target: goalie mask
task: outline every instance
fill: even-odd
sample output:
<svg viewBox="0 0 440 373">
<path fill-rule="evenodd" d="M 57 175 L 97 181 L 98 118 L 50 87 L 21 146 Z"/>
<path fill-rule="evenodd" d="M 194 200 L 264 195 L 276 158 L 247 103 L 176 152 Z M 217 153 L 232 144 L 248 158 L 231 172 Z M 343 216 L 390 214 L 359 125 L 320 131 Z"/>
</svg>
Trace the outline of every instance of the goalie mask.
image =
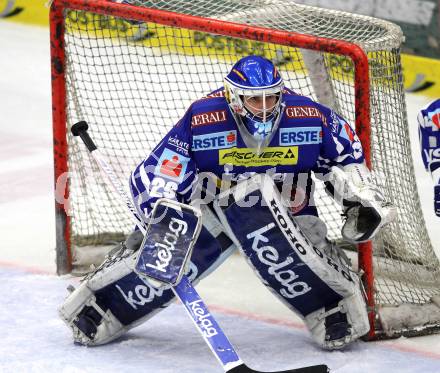
<svg viewBox="0 0 440 373">
<path fill-rule="evenodd" d="M 281 116 L 283 80 L 273 63 L 265 58 L 260 56 L 249 56 L 241 59 L 235 64 L 229 73 L 225 78 L 225 97 L 234 116 L 238 126 L 241 136 L 248 147 L 255 149 L 258 154 L 262 149 L 268 145 L 274 134 L 278 126 Z"/>
</svg>

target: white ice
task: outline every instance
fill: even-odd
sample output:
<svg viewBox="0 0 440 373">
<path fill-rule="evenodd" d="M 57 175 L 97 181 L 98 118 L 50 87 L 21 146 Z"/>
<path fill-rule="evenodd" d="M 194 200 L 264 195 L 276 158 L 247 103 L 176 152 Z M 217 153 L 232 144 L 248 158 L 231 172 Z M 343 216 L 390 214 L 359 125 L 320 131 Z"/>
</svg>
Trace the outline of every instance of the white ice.
<svg viewBox="0 0 440 373">
<path fill-rule="evenodd" d="M 69 331 L 57 316 L 57 308 L 66 295 L 66 285 L 79 281 L 68 276 L 58 277 L 54 275 L 55 237 L 53 186 L 49 40 L 48 29 L 18 25 L 1 20 L 0 25 L 0 228 L 1 235 L 0 262 L 0 372 L 132 372 L 136 371 L 157 372 L 222 372 L 220 367 L 180 305 L 174 304 L 147 323 L 133 330 L 122 338 L 106 346 L 89 348 L 73 345 Z M 261 285 L 239 256 L 233 256 L 216 272 L 199 285 L 198 289 L 242 358 L 250 366 L 263 370 L 286 369 L 312 364 L 327 363 L 334 373 L 411 372 L 440 373 L 440 335 L 380 342 L 357 342 L 347 350 L 334 352 L 323 352 L 314 345 L 300 320 L 294 316 Z M 417 179 L 425 217 L 434 245 L 440 249 L 439 220 L 432 211 L 432 182 L 423 169 L 418 148 L 415 116 L 419 108 L 430 100 L 421 96 L 408 96 L 408 107 Z"/>
</svg>

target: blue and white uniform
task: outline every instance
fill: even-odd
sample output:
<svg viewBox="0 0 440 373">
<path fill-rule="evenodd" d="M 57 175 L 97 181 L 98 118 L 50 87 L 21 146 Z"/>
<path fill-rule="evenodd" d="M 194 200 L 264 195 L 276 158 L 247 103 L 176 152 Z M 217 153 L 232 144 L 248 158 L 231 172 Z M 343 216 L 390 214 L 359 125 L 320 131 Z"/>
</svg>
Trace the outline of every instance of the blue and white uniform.
<svg viewBox="0 0 440 373">
<path fill-rule="evenodd" d="M 224 178 L 238 180 L 257 173 L 272 172 L 276 181 L 281 181 L 289 175 L 296 177 L 301 174 L 310 174 L 310 170 L 323 176 L 335 165 L 343 166 L 354 163 L 363 163 L 364 159 L 361 143 L 355 132 L 347 121 L 330 109 L 288 89 L 283 90 L 281 115 L 278 127 L 267 146 L 258 154 L 246 146 L 233 114 L 224 96 L 224 89 L 220 88 L 192 104 L 183 117 L 169 132 L 144 161 L 140 163 L 131 175 L 130 184 L 133 197 L 140 214 L 148 215 L 155 201 L 163 197 L 175 199 L 184 203 L 189 203 L 193 185 L 201 173 L 212 173 L 220 180 Z M 317 214 L 316 209 L 310 202 L 311 183 L 308 183 L 307 201 L 296 214 Z"/>
<path fill-rule="evenodd" d="M 313 200 L 312 172 L 325 176 L 332 167 L 364 163 L 364 158 L 360 140 L 348 122 L 332 110 L 288 89 L 283 89 L 278 126 L 269 136 L 267 145 L 259 151 L 247 145 L 237 121 L 225 97 L 225 89 L 221 88 L 192 104 L 180 121 L 175 125 L 147 158 L 131 174 L 130 185 L 134 201 L 139 213 L 145 219 L 149 214 L 156 200 L 163 197 L 175 199 L 184 203 L 190 203 L 194 187 L 214 175 L 214 179 L 238 181 L 256 174 L 269 173 L 280 190 L 284 182 L 293 183 L 291 213 L 295 216 L 301 215 L 302 219 L 319 215 Z M 276 294 L 305 319 L 317 342 L 327 348 L 341 347 L 368 331 L 368 321 L 360 292 L 356 292 L 357 282 L 354 275 L 343 279 L 340 270 L 344 266 L 333 264 L 332 259 L 325 257 L 323 267 L 330 263 L 335 267 L 322 269 L 322 274 L 327 273 L 328 278 L 318 276 L 311 270 L 299 278 L 308 279 L 299 284 L 311 289 L 306 295 L 298 296 L 301 286 L 292 285 L 298 292 L 287 296 L 279 278 L 270 275 L 271 271 L 250 250 L 242 250 L 249 258 L 255 271 Z M 337 313 L 342 320 L 335 333 L 323 326 L 340 319 L 322 321 L 321 328 L 315 328 L 315 319 L 320 311 L 335 309 L 344 301 L 345 294 L 358 294 L 356 318 L 363 321 L 362 326 L 351 329 L 359 332 L 348 333 L 347 316 Z M 215 267 L 231 250 L 220 244 L 218 249 L 211 250 L 210 263 L 200 259 L 203 252 L 217 241 L 206 232 L 195 243 L 191 261 L 197 261 L 201 273 Z M 292 273 L 291 280 L 301 273 L 295 266 L 301 261 L 300 257 L 295 257 L 290 247 L 274 237 L 271 242 L 278 258 L 284 257 L 293 264 L 282 269 L 286 273 Z M 332 283 L 343 282 L 339 292 L 326 285 L 326 281 Z M 261 220 L 262 212 L 258 212 L 257 224 L 271 224 Z M 326 338 L 339 340 L 334 345 Z M 308 264 L 303 263 L 303 269 L 308 268 Z M 329 273 L 337 267 L 336 273 Z M 161 303 L 158 298 L 156 305 Z"/>
<path fill-rule="evenodd" d="M 258 218 L 246 218 L 247 226 L 241 223 L 243 214 L 249 214 L 249 210 L 236 210 L 236 223 L 226 222 L 208 206 L 204 206 L 203 217 L 204 225 L 193 249 L 188 276 L 193 282 L 213 270 L 237 247 L 253 236 L 253 241 L 243 251 L 262 280 L 296 312 L 301 314 L 317 342 L 327 348 L 339 348 L 366 333 L 369 327 L 367 315 L 357 276 L 338 257 L 330 257 L 321 252 L 327 244 L 323 230 L 318 229 L 318 214 L 313 199 L 312 171 L 317 177 L 324 176 L 337 166 L 349 168 L 363 164 L 364 158 L 361 142 L 348 122 L 330 109 L 285 87 L 279 72 L 271 62 L 259 56 L 249 56 L 238 61 L 225 78 L 224 86 L 193 103 L 182 117 L 148 156 L 134 170 L 130 177 L 130 190 L 139 215 L 146 220 L 158 198 L 173 199 L 183 203 L 189 203 L 196 198 L 201 184 L 210 192 L 213 184 L 215 193 L 226 191 L 223 187 L 258 174 L 269 174 L 275 182 L 269 193 L 277 194 L 274 188 L 293 183 L 291 200 L 301 195 L 300 202 L 292 204 L 290 213 L 296 216 L 296 224 L 307 221 L 319 245 L 309 235 L 310 243 L 306 238 L 305 223 L 299 228 L 294 222 L 287 232 L 276 226 L 272 213 L 263 209 L 257 211 Z M 74 332 L 75 340 L 85 344 L 103 344 L 149 318 L 173 299 L 172 290 L 159 288 L 139 277 L 123 261 L 131 262 L 139 243 L 131 245 L 129 238 L 117 253 L 115 258 L 111 257 L 66 300 L 63 310 L 64 318 Z M 244 231 L 232 234 L 231 224 Z M 278 215 L 279 224 L 291 218 Z M 92 295 L 97 301 L 90 306 L 88 300 Z M 101 316 L 106 311 L 112 317 L 105 319 Z M 232 216 L 232 209 L 223 217 Z M 297 239 L 306 241 L 301 246 Z M 264 251 L 270 252 L 269 258 L 265 256 Z"/>
</svg>

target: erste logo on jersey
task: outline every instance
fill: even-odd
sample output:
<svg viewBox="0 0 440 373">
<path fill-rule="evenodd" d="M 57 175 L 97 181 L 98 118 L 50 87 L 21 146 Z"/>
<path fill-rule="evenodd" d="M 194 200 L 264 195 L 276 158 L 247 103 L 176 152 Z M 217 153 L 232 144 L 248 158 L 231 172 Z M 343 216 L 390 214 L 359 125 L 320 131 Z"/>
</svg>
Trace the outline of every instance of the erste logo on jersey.
<svg viewBox="0 0 440 373">
<path fill-rule="evenodd" d="M 196 127 L 221 122 L 225 122 L 227 119 L 227 114 L 226 110 L 220 110 L 218 111 L 214 111 L 197 114 L 193 115 L 191 121 L 191 125 L 192 127 Z"/>
<path fill-rule="evenodd" d="M 236 146 L 237 140 L 237 133 L 234 129 L 229 131 L 226 131 L 195 136 L 193 136 L 192 149 L 194 151 L 201 151 L 206 150 L 221 149 L 230 148 Z"/>
<path fill-rule="evenodd" d="M 260 154 L 256 154 L 253 149 L 245 148 L 238 148 L 234 147 L 229 149 L 225 149 L 219 150 L 219 164 L 223 165 L 227 164 L 239 166 L 244 166 L 248 167 L 253 166 L 265 166 L 288 165 L 296 165 L 298 162 L 298 146 L 293 146 L 291 147 L 268 147 Z"/>
<path fill-rule="evenodd" d="M 318 144 L 322 142 L 322 132 L 321 128 L 317 127 L 298 127 L 294 128 L 281 128 L 279 132 L 279 145 L 297 145 Z"/>
<path fill-rule="evenodd" d="M 190 159 L 179 154 L 169 149 L 164 149 L 158 161 L 158 163 L 155 169 L 155 174 L 159 176 L 179 182 L 183 180 L 187 167 L 188 163 Z"/>
<path fill-rule="evenodd" d="M 317 118 L 321 119 L 321 120 L 326 127 L 327 125 L 327 119 L 323 113 L 318 109 L 316 107 L 310 106 L 287 106 L 285 110 L 285 114 L 289 119 L 304 118 Z"/>
</svg>

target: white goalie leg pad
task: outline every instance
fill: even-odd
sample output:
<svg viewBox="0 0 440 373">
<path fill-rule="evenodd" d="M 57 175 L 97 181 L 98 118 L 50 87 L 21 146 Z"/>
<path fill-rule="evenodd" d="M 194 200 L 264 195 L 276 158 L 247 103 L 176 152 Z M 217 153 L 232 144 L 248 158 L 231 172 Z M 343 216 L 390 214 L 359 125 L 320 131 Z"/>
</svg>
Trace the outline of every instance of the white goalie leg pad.
<svg viewBox="0 0 440 373">
<path fill-rule="evenodd" d="M 354 294 L 341 300 L 335 307 L 329 309 L 323 308 L 310 314 L 305 317 L 305 322 L 312 335 L 313 338 L 317 344 L 326 349 L 339 349 L 343 347 L 364 335 L 369 331 L 370 326 L 366 309 L 367 309 L 361 282 L 357 273 L 351 270 L 350 265 L 350 260 L 342 249 L 330 243 L 326 238 L 327 230 L 325 223 L 316 216 L 304 215 L 306 216 L 296 216 L 294 219 L 302 231 L 315 247 L 320 249 L 341 267 L 345 267 L 347 271 L 351 273 L 353 279 L 359 285 L 354 290 Z M 349 328 L 348 333 L 340 338 L 332 339 L 327 330 L 325 322 L 333 317 L 335 323 L 339 322 L 338 317 L 345 319 Z"/>
<path fill-rule="evenodd" d="M 299 216 L 291 217 L 298 225 L 302 233 L 310 240 L 311 244 L 319 249 L 326 249 L 328 246 L 328 241 L 326 240 L 327 232 L 327 228 L 325 224 L 321 219 L 316 216 L 310 215 L 301 215 Z"/>
<path fill-rule="evenodd" d="M 136 257 L 136 252 L 142 239 L 142 232 L 134 232 L 127 240 L 108 255 L 102 265 L 98 267 L 95 271 L 87 275 L 76 289 L 69 287 L 70 293 L 59 309 L 59 314 L 61 318 L 73 332 L 73 337 L 75 342 L 85 345 L 98 345 L 107 343 L 123 334 L 126 331 L 136 325 L 125 326 L 114 316 L 110 309 L 104 310 L 98 305 L 95 294 L 107 286 L 115 283 L 119 280 L 133 273 L 133 268 Z M 165 289 L 156 289 L 144 279 L 137 279 L 144 282 L 144 291 L 148 292 L 152 295 Z"/>
<path fill-rule="evenodd" d="M 353 341 L 369 330 L 365 303 L 360 292 L 358 275 L 349 268 L 347 263 L 336 249 L 328 250 L 329 242 L 325 239 L 326 229 L 317 217 L 306 217 L 293 220 L 287 213 L 286 204 L 281 203 L 281 197 L 272 180 L 263 174 L 246 181 L 247 185 L 238 185 L 225 195 L 220 195 L 215 207 L 222 222 L 229 229 L 229 235 L 266 286 L 290 308 L 305 320 L 312 333 L 314 340 L 321 346 L 327 348 L 341 347 Z M 348 304 L 356 299 L 355 306 Z M 359 318 L 357 313 L 363 313 L 363 317 Z"/>
<path fill-rule="evenodd" d="M 59 309 L 59 315 L 72 331 L 74 341 L 83 345 L 98 345 L 107 343 L 123 334 L 126 331 L 124 327 L 108 309 L 105 313 L 96 303 L 96 299 L 93 292 L 88 287 L 86 282 L 82 282 L 78 288 L 74 290 Z M 79 321 L 78 316 L 85 307 L 91 307 L 103 317 L 103 321 L 97 327 L 96 331 L 91 333 L 90 335 L 86 335 L 76 324 L 75 321 Z"/>
<path fill-rule="evenodd" d="M 348 272 L 352 272 L 351 267 L 351 261 L 346 254 L 343 249 L 331 243 L 327 238 L 327 227 L 323 221 L 319 217 L 311 215 L 302 215 L 291 217 L 298 225 L 301 231 L 310 241 L 312 245 L 323 252 L 327 256 L 333 259 L 335 262 L 340 263 L 341 267 L 346 267 Z"/>
<path fill-rule="evenodd" d="M 361 286 L 359 279 L 359 288 L 352 296 L 344 298 L 335 307 L 328 309 L 324 307 L 310 314 L 305 317 L 305 322 L 312 335 L 315 342 L 324 349 L 330 350 L 343 348 L 364 335 L 370 330 L 369 322 L 364 295 Z M 338 323 L 347 324 L 347 333 L 337 334 L 341 332 L 336 329 L 340 326 Z M 329 328 L 328 322 L 333 323 Z M 344 329 L 346 325 L 341 325 Z"/>
</svg>

